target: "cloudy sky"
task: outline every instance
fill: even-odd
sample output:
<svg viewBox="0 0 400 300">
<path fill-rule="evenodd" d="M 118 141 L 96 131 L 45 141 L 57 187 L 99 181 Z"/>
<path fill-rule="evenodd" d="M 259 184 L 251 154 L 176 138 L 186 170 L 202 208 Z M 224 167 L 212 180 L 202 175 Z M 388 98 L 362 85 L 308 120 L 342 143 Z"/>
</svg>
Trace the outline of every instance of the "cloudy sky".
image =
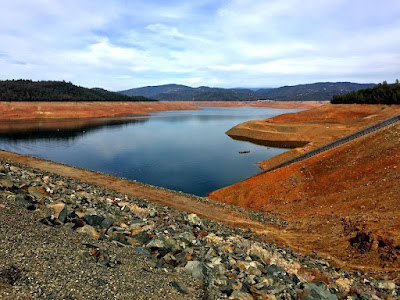
<svg viewBox="0 0 400 300">
<path fill-rule="evenodd" d="M 176 83 L 197 87 L 202 85 L 222 87 L 272 87 L 326 81 L 379 82 L 385 80 L 392 82 L 400 76 L 400 1 L 394 0 L 203 0 L 196 1 L 176 0 L 0 0 L 0 79 L 66 80 L 87 87 L 102 87 L 112 90 L 119 90 L 142 86 Z"/>
</svg>

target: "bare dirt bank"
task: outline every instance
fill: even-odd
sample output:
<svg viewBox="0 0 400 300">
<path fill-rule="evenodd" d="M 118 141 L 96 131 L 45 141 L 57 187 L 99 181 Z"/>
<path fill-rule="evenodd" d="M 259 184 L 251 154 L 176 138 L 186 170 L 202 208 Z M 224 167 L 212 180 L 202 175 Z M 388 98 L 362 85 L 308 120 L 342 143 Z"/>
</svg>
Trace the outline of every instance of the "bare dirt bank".
<svg viewBox="0 0 400 300">
<path fill-rule="evenodd" d="M 296 113 L 280 115 L 266 120 L 251 121 L 240 124 L 227 131 L 228 136 L 238 139 L 247 140 L 271 146 L 292 147 L 296 148 L 265 161 L 259 163 L 260 168 L 266 170 L 278 164 L 311 150 L 340 138 L 365 127 L 369 126 L 394 115 L 400 113 L 400 106 L 376 105 L 335 105 L 327 104 L 316 108 Z"/>
<path fill-rule="evenodd" d="M 18 120 L 39 120 L 62 119 L 97 118 L 131 116 L 135 114 L 146 114 L 150 112 L 166 111 L 171 110 L 198 109 L 191 104 L 183 102 L 0 102 L 0 121 Z"/>
<path fill-rule="evenodd" d="M 326 255 L 349 265 L 359 265 L 370 273 L 384 273 L 400 281 L 400 197 L 400 124 L 396 124 L 311 158 L 274 171 L 254 176 L 244 181 L 211 193 L 209 197 L 215 200 L 273 214 L 289 222 L 292 226 L 284 235 L 291 244 Z M 356 110 L 346 112 L 346 106 L 338 107 L 338 113 L 343 117 L 338 121 L 333 117 L 334 111 L 327 106 L 315 110 L 320 112 L 327 109 L 332 116 L 313 114 L 309 111 L 291 115 L 284 115 L 273 118 L 268 124 L 272 128 L 278 127 L 283 120 L 291 120 L 297 124 L 306 119 L 305 114 L 315 117 L 304 126 L 315 127 L 313 141 L 321 142 L 326 139 L 324 135 L 331 131 L 331 127 L 342 129 L 342 132 L 363 126 L 366 119 L 369 124 L 387 116 L 395 114 L 398 108 L 381 106 L 359 109 L 358 118 L 354 117 Z M 332 130 L 328 138 L 335 136 Z M 325 131 L 322 127 L 330 127 Z M 323 136 L 318 140 L 318 134 Z M 303 129 L 304 134 L 309 133 Z"/>
<path fill-rule="evenodd" d="M 158 102 L 0 102 L 0 121 L 40 120 L 92 118 L 104 118 L 130 116 L 137 114 L 144 114 L 172 110 L 189 110 L 198 109 L 196 105 L 227 107 L 252 106 L 278 108 L 309 108 L 321 105 L 321 102 L 292 102 L 288 101 L 276 102 L 206 102 L 160 101 Z"/>
</svg>

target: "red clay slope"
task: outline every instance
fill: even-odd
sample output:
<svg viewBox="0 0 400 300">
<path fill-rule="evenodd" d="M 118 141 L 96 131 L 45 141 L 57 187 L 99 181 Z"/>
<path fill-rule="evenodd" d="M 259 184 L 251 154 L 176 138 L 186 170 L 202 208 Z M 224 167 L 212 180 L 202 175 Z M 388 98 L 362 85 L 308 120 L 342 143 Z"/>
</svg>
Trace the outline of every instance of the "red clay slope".
<svg viewBox="0 0 400 300">
<path fill-rule="evenodd" d="M 227 131 L 227 134 L 235 138 L 253 141 L 257 141 L 270 146 L 279 146 L 290 145 L 298 147 L 268 160 L 259 163 L 260 168 L 267 170 L 274 166 L 315 148 L 333 141 L 339 138 L 400 113 L 400 105 L 336 105 L 326 104 L 326 105 L 297 113 L 284 114 L 265 120 L 250 121 L 238 125 Z"/>
<path fill-rule="evenodd" d="M 216 191 L 208 195 L 212 199 L 252 209 L 272 213 L 289 222 L 291 226 L 286 230 L 282 230 L 281 236 L 295 246 L 310 251 L 314 251 L 339 264 L 357 267 L 368 272 L 384 274 L 400 282 L 400 124 L 396 124 L 304 161 L 270 172 L 258 175 L 236 184 Z"/>
</svg>

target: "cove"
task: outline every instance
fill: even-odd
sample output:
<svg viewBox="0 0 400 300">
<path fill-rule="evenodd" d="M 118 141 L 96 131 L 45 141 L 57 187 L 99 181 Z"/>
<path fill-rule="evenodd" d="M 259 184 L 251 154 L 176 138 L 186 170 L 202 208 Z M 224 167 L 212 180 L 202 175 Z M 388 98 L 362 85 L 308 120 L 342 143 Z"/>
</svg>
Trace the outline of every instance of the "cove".
<svg viewBox="0 0 400 300">
<path fill-rule="evenodd" d="M 202 110 L 169 111 L 156 113 L 146 116 L 112 119 L 80 120 L 69 120 L 45 122 L 23 122 L 0 124 L 0 148 L 4 150 L 37 157 L 133 180 L 200 196 L 205 196 L 212 191 L 245 179 L 261 171 L 255 163 L 277 155 L 287 150 L 282 148 L 273 148 L 233 139 L 225 134 L 227 130 L 242 122 L 269 118 L 279 114 L 299 111 L 299 109 L 278 109 L 251 107 L 228 108 L 212 107 L 201 107 Z"/>
</svg>

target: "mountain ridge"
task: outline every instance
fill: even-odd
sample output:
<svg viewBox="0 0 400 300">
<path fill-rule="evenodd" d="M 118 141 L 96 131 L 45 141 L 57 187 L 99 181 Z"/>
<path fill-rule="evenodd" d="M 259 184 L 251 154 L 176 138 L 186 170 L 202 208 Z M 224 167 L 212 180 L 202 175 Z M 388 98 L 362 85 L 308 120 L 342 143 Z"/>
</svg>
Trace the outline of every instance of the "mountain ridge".
<svg viewBox="0 0 400 300">
<path fill-rule="evenodd" d="M 243 88 L 231 88 L 233 89 L 202 86 L 195 88 L 183 85 L 175 84 L 170 84 L 155 86 L 149 86 L 119 91 L 118 93 L 129 96 L 140 96 L 151 97 L 157 100 L 170 101 L 245 101 L 268 100 L 287 101 L 291 100 L 298 101 L 309 101 L 313 100 L 326 101 L 330 100 L 336 95 L 343 95 L 349 92 L 356 91 L 362 89 L 374 87 L 377 84 L 369 83 L 365 84 L 348 82 L 316 82 L 318 83 L 296 85 L 292 86 L 284 86 L 276 88 L 261 88 L 257 89 Z"/>
</svg>

